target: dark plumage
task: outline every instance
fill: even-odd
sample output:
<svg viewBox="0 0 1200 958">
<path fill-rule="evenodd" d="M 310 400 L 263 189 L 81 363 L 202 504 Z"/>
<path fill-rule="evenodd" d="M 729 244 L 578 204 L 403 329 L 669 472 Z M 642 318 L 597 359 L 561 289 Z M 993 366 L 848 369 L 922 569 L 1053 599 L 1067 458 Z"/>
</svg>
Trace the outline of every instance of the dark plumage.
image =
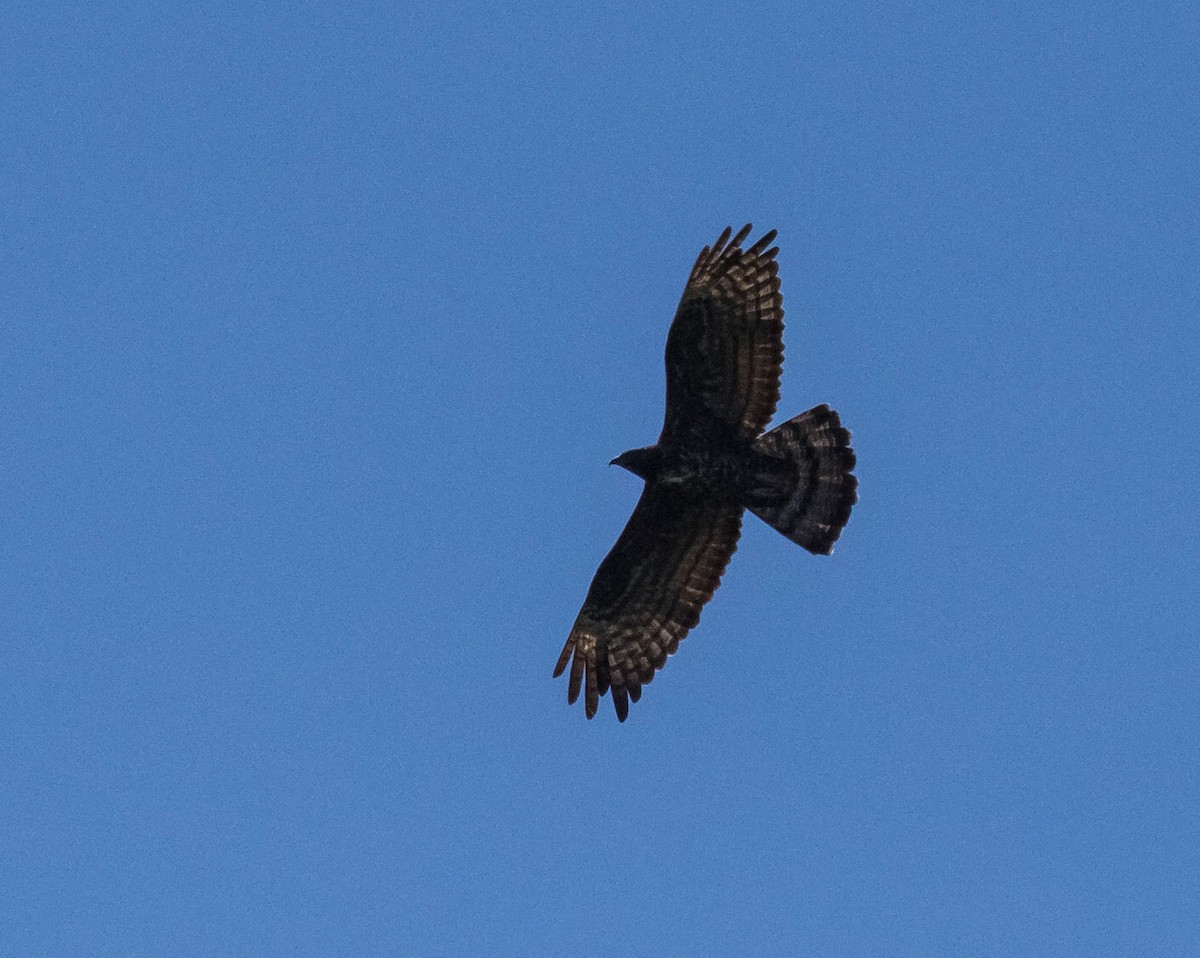
<svg viewBox="0 0 1200 958">
<path fill-rule="evenodd" d="M 571 664 L 567 699 L 573 704 L 583 690 L 588 719 L 596 714 L 599 697 L 610 691 L 618 718 L 624 722 L 629 706 L 699 619 L 701 607 L 710 599 L 737 544 L 746 507 L 793 541 L 815 553 L 830 553 L 857 499 L 850 436 L 829 406 L 820 405 L 762 434 L 777 405 L 782 361 L 782 304 L 771 230 L 746 250 L 740 248 L 752 228 L 747 224 L 731 240 L 729 228 L 697 258 L 670 330 L 666 347 L 667 399 L 663 430 L 656 445 L 628 451 L 612 461 L 645 480 L 644 491 L 624 531 L 600 566 L 555 669 L 556 678 Z"/>
</svg>

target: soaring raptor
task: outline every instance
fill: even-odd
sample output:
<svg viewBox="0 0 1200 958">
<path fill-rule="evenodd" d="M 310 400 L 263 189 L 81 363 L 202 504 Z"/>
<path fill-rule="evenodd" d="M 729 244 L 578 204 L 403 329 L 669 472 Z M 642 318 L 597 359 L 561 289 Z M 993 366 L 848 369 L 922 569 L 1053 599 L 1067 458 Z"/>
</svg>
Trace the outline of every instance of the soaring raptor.
<svg viewBox="0 0 1200 958">
<path fill-rule="evenodd" d="M 668 336 L 665 355 L 667 390 L 664 426 L 656 445 L 627 451 L 612 461 L 645 480 L 643 493 L 621 536 L 599 567 L 553 673 L 559 677 L 571 663 L 567 700 L 573 704 L 583 690 L 588 719 L 597 713 L 599 697 L 610 691 L 619 721 L 693 626 L 697 625 L 703 605 L 711 598 L 737 545 L 743 513 L 747 508 L 794 542 L 814 553 L 830 554 L 856 500 L 855 457 L 837 414 L 823 403 L 763 434 L 777 406 L 783 353 L 783 314 L 773 229 L 744 251 L 741 247 L 752 228 L 748 223 L 734 237 L 726 227 L 712 247 L 703 248 L 692 270 Z"/>
</svg>

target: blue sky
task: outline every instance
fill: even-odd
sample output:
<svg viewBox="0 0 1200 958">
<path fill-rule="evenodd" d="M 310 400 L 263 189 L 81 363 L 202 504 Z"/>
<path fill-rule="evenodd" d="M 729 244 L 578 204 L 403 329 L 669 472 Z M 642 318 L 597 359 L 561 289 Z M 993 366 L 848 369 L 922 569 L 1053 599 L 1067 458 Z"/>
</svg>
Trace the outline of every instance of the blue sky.
<svg viewBox="0 0 1200 958">
<path fill-rule="evenodd" d="M 1192 3 L 928 4 L 699 3 L 20 5 L 0 32 L 4 135 L 0 139 L 0 398 L 0 769 L 0 953 L 7 955 L 1194 955 L 1200 952 L 1200 602 L 1196 599 L 1200 311 L 1200 15 Z M 635 503 L 640 481 L 606 463 L 659 434 L 666 330 L 693 258 L 727 224 L 778 229 L 787 330 L 781 418 L 829 401 L 855 434 L 861 500 L 832 558 L 809 556 L 752 517 L 714 604 L 622 726 L 604 704 L 591 724 L 549 674 L 595 570 Z"/>
</svg>

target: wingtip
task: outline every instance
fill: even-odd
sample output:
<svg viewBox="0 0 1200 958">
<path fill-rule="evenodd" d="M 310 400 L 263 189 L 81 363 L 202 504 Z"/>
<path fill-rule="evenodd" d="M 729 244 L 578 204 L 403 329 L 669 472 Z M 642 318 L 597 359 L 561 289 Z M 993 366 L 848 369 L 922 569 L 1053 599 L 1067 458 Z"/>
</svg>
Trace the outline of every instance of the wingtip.
<svg viewBox="0 0 1200 958">
<path fill-rule="evenodd" d="M 583 684 L 585 660 L 584 656 L 580 655 L 577 651 L 571 664 L 571 668 L 568 689 L 568 704 L 574 704 L 578 699 Z"/>
<path fill-rule="evenodd" d="M 753 244 L 747 251 L 747 255 L 751 257 L 771 260 L 778 252 L 778 248 L 768 249 L 777 237 L 777 230 L 771 229 L 757 240 Z"/>
<path fill-rule="evenodd" d="M 568 638 L 568 639 L 554 668 L 553 677 L 557 678 L 562 675 L 571 658 L 571 654 L 574 650 L 575 642 L 574 634 Z"/>
<path fill-rule="evenodd" d="M 597 713 L 599 700 L 598 677 L 595 658 L 590 648 L 587 659 L 586 678 L 585 710 L 588 719 L 592 719 Z"/>
<path fill-rule="evenodd" d="M 611 690 L 611 695 L 615 711 L 619 722 L 624 722 L 628 716 L 629 708 L 629 698 L 627 691 L 624 687 L 613 686 Z"/>
</svg>

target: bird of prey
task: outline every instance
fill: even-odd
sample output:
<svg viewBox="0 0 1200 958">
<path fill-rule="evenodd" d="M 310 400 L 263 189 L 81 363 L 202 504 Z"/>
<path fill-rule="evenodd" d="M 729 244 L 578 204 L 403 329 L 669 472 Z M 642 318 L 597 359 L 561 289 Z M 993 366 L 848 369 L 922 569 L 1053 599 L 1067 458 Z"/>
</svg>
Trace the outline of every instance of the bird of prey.
<svg viewBox="0 0 1200 958">
<path fill-rule="evenodd" d="M 570 664 L 568 703 L 574 703 L 583 691 L 588 719 L 596 714 L 600 697 L 609 691 L 620 722 L 690 629 L 697 625 L 703 605 L 711 598 L 737 545 L 745 508 L 812 553 L 829 554 L 857 501 L 854 453 L 836 412 L 823 403 L 763 433 L 777 406 L 783 354 L 783 314 L 773 229 L 747 249 L 741 249 L 752 228 L 748 223 L 733 237 L 729 228 L 698 255 L 668 335 L 665 356 L 667 388 L 664 426 L 656 445 L 627 451 L 611 461 L 644 479 L 644 490 L 623 532 L 599 567 L 553 673 L 558 678 Z"/>
</svg>

